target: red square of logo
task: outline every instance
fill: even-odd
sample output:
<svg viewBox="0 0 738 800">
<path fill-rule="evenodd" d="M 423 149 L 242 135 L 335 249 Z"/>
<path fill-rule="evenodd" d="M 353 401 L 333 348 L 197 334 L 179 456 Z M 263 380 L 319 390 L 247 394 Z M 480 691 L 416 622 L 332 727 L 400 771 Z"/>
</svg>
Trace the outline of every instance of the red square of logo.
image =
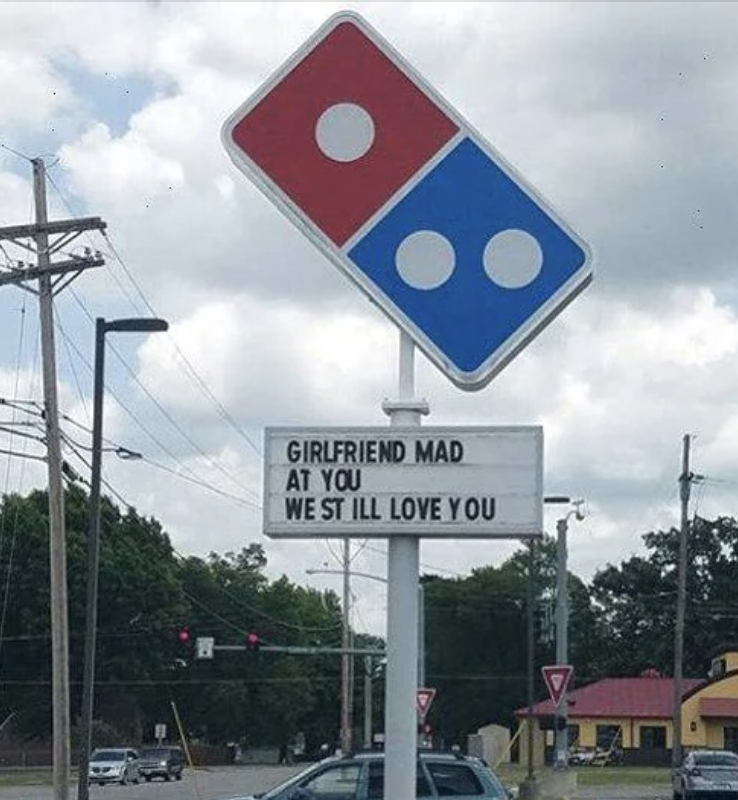
<svg viewBox="0 0 738 800">
<path fill-rule="evenodd" d="M 232 128 L 231 139 L 328 238 L 341 247 L 394 193 L 457 133 L 458 127 L 353 21 L 341 21 L 271 88 Z"/>
</svg>

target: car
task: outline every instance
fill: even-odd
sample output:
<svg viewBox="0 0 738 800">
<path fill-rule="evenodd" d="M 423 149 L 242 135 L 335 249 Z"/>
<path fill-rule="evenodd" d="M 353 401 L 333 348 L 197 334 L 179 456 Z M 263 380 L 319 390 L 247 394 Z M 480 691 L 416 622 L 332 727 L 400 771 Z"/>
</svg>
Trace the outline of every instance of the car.
<svg viewBox="0 0 738 800">
<path fill-rule="evenodd" d="M 698 749 L 689 752 L 685 755 L 681 767 L 674 773 L 674 800 L 738 800 L 738 754 L 731 751 Z"/>
<path fill-rule="evenodd" d="M 123 785 L 131 782 L 138 784 L 141 777 L 138 754 L 133 748 L 100 748 L 94 750 L 89 759 L 88 780 L 90 784 L 96 783 L 101 786 L 107 783 L 119 783 Z"/>
<path fill-rule="evenodd" d="M 330 757 L 311 766 L 264 793 L 230 800 L 381 800 L 384 796 L 384 753 L 372 751 L 351 755 Z M 494 771 L 479 758 L 443 751 L 421 751 L 419 755 L 417 766 L 416 796 L 420 798 L 432 797 L 436 800 L 461 796 L 478 798 L 482 800 L 509 800 L 510 795 Z"/>
<path fill-rule="evenodd" d="M 185 763 L 184 751 L 179 746 L 153 745 L 142 747 L 139 752 L 140 768 L 141 775 L 148 782 L 157 777 L 169 782 L 172 778 L 181 781 Z"/>
</svg>

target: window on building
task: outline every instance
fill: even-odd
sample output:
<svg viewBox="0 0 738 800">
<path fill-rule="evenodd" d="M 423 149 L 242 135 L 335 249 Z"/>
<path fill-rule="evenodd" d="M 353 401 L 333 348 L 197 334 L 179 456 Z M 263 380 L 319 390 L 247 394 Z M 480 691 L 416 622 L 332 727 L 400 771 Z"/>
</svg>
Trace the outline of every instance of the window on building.
<svg viewBox="0 0 738 800">
<path fill-rule="evenodd" d="M 666 749 L 666 726 L 644 726 L 640 728 L 640 749 Z"/>
<path fill-rule="evenodd" d="M 620 725 L 596 725 L 596 747 L 606 750 L 610 750 L 611 748 L 622 747 L 622 730 Z"/>
<path fill-rule="evenodd" d="M 568 744 L 569 748 L 579 745 L 580 729 L 578 724 L 569 723 L 567 729 L 568 740 Z"/>
</svg>

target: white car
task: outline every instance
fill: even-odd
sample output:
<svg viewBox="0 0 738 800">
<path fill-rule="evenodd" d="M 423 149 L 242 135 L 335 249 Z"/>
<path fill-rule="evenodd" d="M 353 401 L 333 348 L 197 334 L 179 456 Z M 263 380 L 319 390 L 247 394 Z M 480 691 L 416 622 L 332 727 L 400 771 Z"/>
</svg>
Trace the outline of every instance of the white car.
<svg viewBox="0 0 738 800">
<path fill-rule="evenodd" d="M 128 748 L 101 748 L 93 751 L 90 757 L 88 773 L 88 784 L 96 783 L 102 786 L 107 783 L 119 783 L 123 786 L 129 782 L 138 784 L 141 777 L 138 754 L 135 750 Z"/>
<path fill-rule="evenodd" d="M 682 767 L 676 771 L 674 778 L 674 800 L 738 800 L 738 755 L 732 751 L 698 749 L 687 753 L 684 757 Z"/>
</svg>

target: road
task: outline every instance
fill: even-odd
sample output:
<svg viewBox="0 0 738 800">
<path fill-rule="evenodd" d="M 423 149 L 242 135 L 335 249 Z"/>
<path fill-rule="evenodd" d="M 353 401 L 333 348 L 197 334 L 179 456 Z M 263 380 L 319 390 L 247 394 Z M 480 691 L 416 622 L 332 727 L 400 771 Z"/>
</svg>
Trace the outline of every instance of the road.
<svg viewBox="0 0 738 800">
<path fill-rule="evenodd" d="M 286 779 L 301 769 L 302 765 L 292 766 L 253 766 L 202 768 L 186 771 L 182 781 L 142 783 L 138 785 L 91 787 L 89 800 L 227 800 L 265 790 Z M 571 800 L 672 800 L 669 787 L 659 785 L 637 786 L 619 786 L 579 787 Z M 52 790 L 50 786 L 25 786 L 21 787 L 3 787 L 0 793 L 1 800 L 52 800 Z M 76 783 L 70 787 L 69 800 L 76 800 Z"/>
<path fill-rule="evenodd" d="M 223 800 L 264 790 L 286 779 L 300 770 L 299 766 L 255 766 L 200 768 L 194 771 L 186 770 L 182 781 L 164 782 L 159 780 L 127 786 L 111 785 L 102 787 L 94 786 L 90 787 L 90 800 Z M 0 791 L 1 800 L 52 800 L 53 792 L 51 786 L 20 786 L 16 787 L 3 787 Z M 70 800 L 76 800 L 76 781 L 70 788 Z"/>
</svg>

